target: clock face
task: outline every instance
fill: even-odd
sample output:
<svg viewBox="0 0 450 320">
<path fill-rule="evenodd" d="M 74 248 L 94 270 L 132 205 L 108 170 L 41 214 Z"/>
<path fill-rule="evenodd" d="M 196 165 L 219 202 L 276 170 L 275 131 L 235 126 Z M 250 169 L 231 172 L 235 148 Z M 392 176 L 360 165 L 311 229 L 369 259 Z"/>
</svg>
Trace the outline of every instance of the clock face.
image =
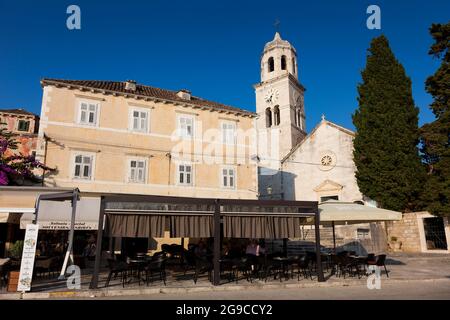
<svg viewBox="0 0 450 320">
<path fill-rule="evenodd" d="M 271 104 L 276 102 L 278 98 L 279 94 L 279 93 L 276 89 L 270 88 L 267 92 L 265 96 L 265 102 Z"/>
</svg>

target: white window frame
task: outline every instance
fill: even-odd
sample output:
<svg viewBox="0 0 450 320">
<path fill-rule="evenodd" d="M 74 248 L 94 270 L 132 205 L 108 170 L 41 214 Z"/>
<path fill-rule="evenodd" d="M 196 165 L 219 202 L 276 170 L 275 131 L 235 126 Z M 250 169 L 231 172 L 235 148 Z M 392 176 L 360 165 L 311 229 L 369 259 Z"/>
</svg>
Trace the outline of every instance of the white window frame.
<svg viewBox="0 0 450 320">
<path fill-rule="evenodd" d="M 371 232 L 370 228 L 357 228 L 356 233 L 356 239 L 359 240 L 364 240 L 371 239 Z"/>
<path fill-rule="evenodd" d="M 77 123 L 84 126 L 98 127 L 100 114 L 100 104 L 98 101 L 86 100 L 82 99 L 84 100 L 78 100 L 77 107 Z M 95 111 L 94 115 L 95 115 L 94 123 L 91 123 L 86 121 L 82 122 L 81 117 L 82 119 L 82 112 L 83 110 L 81 109 L 83 104 L 87 104 L 87 118 L 89 118 L 89 109 L 90 105 L 95 105 Z"/>
<path fill-rule="evenodd" d="M 126 180 L 128 183 L 143 184 L 147 183 L 148 171 L 149 173 L 148 166 L 148 162 L 146 158 L 129 157 L 131 158 L 127 158 L 127 175 Z M 145 163 L 144 164 L 143 173 L 143 180 L 141 181 L 137 180 L 133 180 L 131 177 L 132 168 L 131 167 L 131 163 L 132 161 L 141 162 Z"/>
<path fill-rule="evenodd" d="M 149 109 L 135 107 L 131 107 L 130 109 L 129 116 L 129 131 L 133 132 L 144 133 L 149 133 L 150 131 L 150 118 L 151 114 Z M 134 112 L 139 112 L 139 116 L 141 115 L 141 113 L 146 113 L 146 128 L 144 129 L 140 128 L 136 129 L 134 127 Z M 139 117 L 139 121 L 141 118 Z"/>
<path fill-rule="evenodd" d="M 220 126 L 221 133 L 222 139 L 222 143 L 226 145 L 236 145 L 237 137 L 237 133 L 236 135 L 237 130 L 237 126 L 236 122 L 232 121 L 221 121 Z M 233 133 L 232 142 L 228 141 L 226 133 L 227 132 L 229 128 L 227 127 L 227 129 L 224 128 L 225 124 L 227 126 L 229 126 L 231 125 L 233 129 Z"/>
<path fill-rule="evenodd" d="M 176 185 L 181 186 L 191 187 L 194 186 L 194 181 L 195 171 L 194 164 L 191 162 L 179 162 L 175 165 L 177 165 L 176 174 Z M 190 178 L 190 183 L 182 182 L 180 182 L 180 166 L 189 166 L 191 167 Z M 184 179 L 185 181 L 185 176 Z"/>
<path fill-rule="evenodd" d="M 182 138 L 185 139 L 194 139 L 195 133 L 195 118 L 193 115 L 185 114 L 178 114 L 176 118 L 176 125 L 177 135 Z M 190 119 L 192 123 L 191 134 L 190 136 L 186 135 L 183 131 L 181 127 L 181 119 Z"/>
<path fill-rule="evenodd" d="M 96 157 L 95 153 L 90 152 L 78 151 L 80 152 L 75 151 L 72 153 L 71 162 L 71 176 L 73 180 L 89 181 L 93 181 L 95 178 L 95 169 Z M 91 157 L 91 162 L 90 175 L 87 179 L 87 177 L 78 177 L 75 175 L 76 167 L 77 164 L 75 162 L 77 156 L 87 157 Z M 80 168 L 80 173 L 82 170 L 82 168 Z"/>
<path fill-rule="evenodd" d="M 234 166 L 222 166 L 221 165 L 219 174 L 220 184 L 221 188 L 230 189 L 236 189 L 237 185 L 237 168 Z M 229 178 L 230 176 L 228 171 L 230 170 L 233 170 L 233 175 L 234 181 L 233 186 L 230 186 L 229 182 Z M 223 171 L 226 170 L 227 170 L 227 185 L 224 184 L 224 176 Z"/>
<path fill-rule="evenodd" d="M 20 119 L 20 117 L 17 121 L 17 126 L 16 131 L 23 132 L 30 132 L 31 124 L 31 120 L 29 119 Z M 20 130 L 20 123 L 21 121 L 28 122 L 28 129 L 26 130 Z M 0 123 L 2 123 L 1 119 L 0 118 Z"/>
</svg>

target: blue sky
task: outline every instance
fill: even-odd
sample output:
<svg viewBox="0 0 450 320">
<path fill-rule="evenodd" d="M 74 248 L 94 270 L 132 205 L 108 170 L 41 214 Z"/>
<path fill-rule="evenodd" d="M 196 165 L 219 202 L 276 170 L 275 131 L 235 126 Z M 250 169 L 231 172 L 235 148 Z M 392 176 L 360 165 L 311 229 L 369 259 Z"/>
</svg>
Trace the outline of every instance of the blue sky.
<svg viewBox="0 0 450 320">
<path fill-rule="evenodd" d="M 175 90 L 182 88 L 190 89 L 194 95 L 250 110 L 255 110 L 255 98 L 253 84 L 259 82 L 259 60 L 264 44 L 273 38 L 275 19 L 282 21 L 279 27 L 281 35 L 295 46 L 298 52 L 300 81 L 307 89 L 305 97 L 307 129 L 311 130 L 319 121 L 322 113 L 331 121 L 352 129 L 351 115 L 357 106 L 357 85 L 360 80 L 360 71 L 364 68 L 367 49 L 372 38 L 383 33 L 389 38 L 393 50 L 412 80 L 415 103 L 420 109 L 420 124 L 434 120 L 428 108 L 432 98 L 424 90 L 424 81 L 440 64 L 426 53 L 432 41 L 427 29 L 434 22 L 448 22 L 450 18 L 450 0 L 408 0 L 372 1 L 358 0 L 335 1 L 327 0 L 305 1 L 196 1 L 161 0 L 141 1 L 136 0 L 120 1 L 80 0 L 12 1 L 0 0 L 0 108 L 23 108 L 39 114 L 42 92 L 39 81 L 43 77 L 73 79 L 122 80 L 133 79 L 144 84 Z M 367 30 L 366 25 L 366 9 L 371 3 L 381 6 L 382 30 Z M 66 9 L 72 3 L 81 7 L 81 30 L 71 31 L 66 28 Z"/>
</svg>

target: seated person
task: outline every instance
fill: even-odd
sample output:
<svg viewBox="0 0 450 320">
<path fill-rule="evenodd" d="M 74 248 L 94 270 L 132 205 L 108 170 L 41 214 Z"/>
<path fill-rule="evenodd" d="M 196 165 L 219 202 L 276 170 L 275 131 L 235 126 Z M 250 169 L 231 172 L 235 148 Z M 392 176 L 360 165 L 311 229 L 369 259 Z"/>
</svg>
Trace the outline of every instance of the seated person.
<svg viewBox="0 0 450 320">
<path fill-rule="evenodd" d="M 248 255 L 259 256 L 260 254 L 260 247 L 257 240 L 252 240 L 248 245 L 246 249 L 246 254 Z"/>
<path fill-rule="evenodd" d="M 207 253 L 207 249 L 205 243 L 202 241 L 200 241 L 194 250 L 194 253 L 196 257 L 201 258 L 206 258 Z"/>
<path fill-rule="evenodd" d="M 260 254 L 260 247 L 257 240 L 252 240 L 248 245 L 246 249 L 246 253 L 247 257 L 252 265 L 252 270 L 254 270 L 254 266 L 256 265 L 257 259 L 257 258 Z"/>
</svg>

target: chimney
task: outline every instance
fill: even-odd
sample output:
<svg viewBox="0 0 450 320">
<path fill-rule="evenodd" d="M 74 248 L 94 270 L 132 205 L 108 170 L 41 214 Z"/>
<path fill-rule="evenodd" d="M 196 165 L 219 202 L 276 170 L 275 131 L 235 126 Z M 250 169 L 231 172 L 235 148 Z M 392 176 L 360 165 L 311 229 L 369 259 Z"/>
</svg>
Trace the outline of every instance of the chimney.
<svg viewBox="0 0 450 320">
<path fill-rule="evenodd" d="M 186 89 L 182 89 L 177 92 L 177 96 L 183 99 L 187 100 L 191 100 L 191 91 L 190 91 Z"/>
<path fill-rule="evenodd" d="M 136 81 L 134 80 L 128 80 L 126 81 L 125 82 L 125 90 L 134 91 L 136 91 Z"/>
</svg>

